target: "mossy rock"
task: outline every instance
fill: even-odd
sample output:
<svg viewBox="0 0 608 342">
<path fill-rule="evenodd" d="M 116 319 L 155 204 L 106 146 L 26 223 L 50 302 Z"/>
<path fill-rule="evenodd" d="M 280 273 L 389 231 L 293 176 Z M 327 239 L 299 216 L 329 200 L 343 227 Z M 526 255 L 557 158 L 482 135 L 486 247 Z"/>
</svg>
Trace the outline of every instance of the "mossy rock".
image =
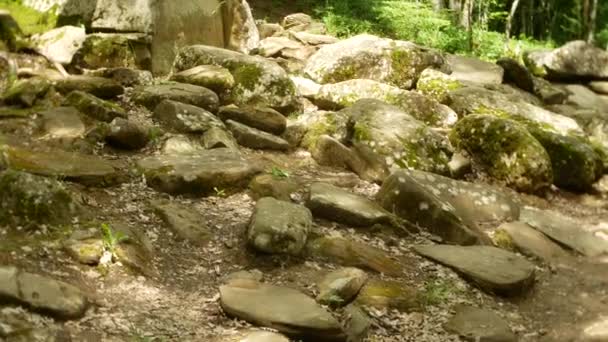
<svg viewBox="0 0 608 342">
<path fill-rule="evenodd" d="M 36 102 L 44 98 L 52 87 L 51 83 L 46 79 L 34 77 L 36 78 L 24 79 L 20 80 L 12 84 L 12 85 L 6 92 L 3 97 L 5 102 L 8 104 L 26 107 L 30 107 L 35 106 Z"/>
<path fill-rule="evenodd" d="M 93 95 L 78 90 L 70 93 L 67 97 L 67 102 L 72 106 L 79 110 L 80 112 L 85 114 L 94 119 L 105 122 L 109 122 L 118 117 L 126 119 L 127 115 L 123 108 L 111 102 L 100 99 Z"/>
<path fill-rule="evenodd" d="M 82 46 L 75 54 L 71 65 L 84 69 L 115 68 L 146 68 L 145 56 L 140 55 L 145 55 L 146 43 L 144 39 L 138 35 L 130 34 L 94 34 L 88 35 Z"/>
<path fill-rule="evenodd" d="M 422 307 L 421 302 L 420 295 L 416 289 L 394 281 L 370 280 L 360 291 L 354 303 L 364 306 L 370 306 L 377 309 L 394 309 L 403 312 L 419 311 Z"/>
<path fill-rule="evenodd" d="M 495 116 L 491 114 L 474 114 L 466 116 L 457 123 L 451 133 L 450 138 L 454 146 L 467 152 L 481 169 L 495 179 L 519 191 L 533 193 L 545 189 L 553 183 L 553 175 L 550 157 L 539 141 L 534 138 L 522 124 L 512 120 Z"/>
<path fill-rule="evenodd" d="M 423 94 L 441 103 L 446 103 L 449 99 L 449 93 L 454 90 L 461 88 L 463 86 L 461 82 L 454 78 L 437 70 L 428 68 L 422 72 L 417 82 L 416 89 Z"/>
<path fill-rule="evenodd" d="M 5 225 L 35 227 L 42 225 L 59 225 L 69 223 L 76 211 L 76 205 L 67 189 L 59 182 L 53 179 L 13 170 L 6 170 L 0 174 L 0 224 Z"/>
</svg>

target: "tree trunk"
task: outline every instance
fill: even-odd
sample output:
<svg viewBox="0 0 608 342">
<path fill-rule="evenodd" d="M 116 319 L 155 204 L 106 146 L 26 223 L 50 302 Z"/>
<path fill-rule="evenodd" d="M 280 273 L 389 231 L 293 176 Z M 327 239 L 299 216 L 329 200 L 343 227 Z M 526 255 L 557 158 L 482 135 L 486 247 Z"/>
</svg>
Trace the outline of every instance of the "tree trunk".
<svg viewBox="0 0 608 342">
<path fill-rule="evenodd" d="M 505 31 L 507 43 L 510 40 L 512 27 L 513 18 L 516 12 L 519 5 L 520 0 L 514 0 L 511 7 L 509 14 L 507 18 L 506 27 L 506 33 Z"/>
<path fill-rule="evenodd" d="M 464 0 L 461 13 L 460 20 L 460 25 L 463 27 L 468 29 L 472 24 L 471 22 L 472 20 L 472 9 L 474 0 Z"/>
<path fill-rule="evenodd" d="M 590 43 L 594 42 L 595 29 L 597 13 L 597 0 L 591 0 L 588 17 L 586 30 L 586 41 Z"/>
<path fill-rule="evenodd" d="M 437 13 L 445 8 L 445 5 L 444 0 L 433 0 L 432 2 L 433 8 Z"/>
</svg>

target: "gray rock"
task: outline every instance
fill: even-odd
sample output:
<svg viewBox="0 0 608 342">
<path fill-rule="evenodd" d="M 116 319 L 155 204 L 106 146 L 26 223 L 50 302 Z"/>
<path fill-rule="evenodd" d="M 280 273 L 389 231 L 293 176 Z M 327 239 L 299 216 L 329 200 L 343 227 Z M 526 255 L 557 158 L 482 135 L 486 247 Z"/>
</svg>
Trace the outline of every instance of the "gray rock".
<svg viewBox="0 0 608 342">
<path fill-rule="evenodd" d="M 88 301 L 84 294 L 77 288 L 69 284 L 39 275 L 26 272 L 14 267 L 8 266 L 0 267 L 0 297 L 6 300 L 13 301 L 27 305 L 34 309 L 49 313 L 60 318 L 67 319 L 79 318 L 83 316 L 88 306 Z"/>
<path fill-rule="evenodd" d="M 86 36 L 86 39 L 74 56 L 70 67 L 77 71 L 92 70 L 103 68 L 120 68 L 149 69 L 150 65 L 150 57 L 149 40 L 147 34 L 137 33 L 94 33 Z"/>
<path fill-rule="evenodd" d="M 226 100 L 239 106 L 248 104 L 269 107 L 284 113 L 290 113 L 299 107 L 295 87 L 285 71 L 276 63 L 259 56 L 250 56 L 223 49 L 200 45 L 195 45 L 181 49 L 175 61 L 175 69 L 179 71 L 186 70 L 201 65 L 217 65 L 227 68 L 235 79 L 235 85 Z"/>
<path fill-rule="evenodd" d="M 520 252 L 525 255 L 538 258 L 545 261 L 552 261 L 558 258 L 566 255 L 565 251 L 558 245 L 543 234 L 522 222 L 512 222 L 501 224 L 494 234 L 493 240 L 496 245 L 503 248 Z"/>
<path fill-rule="evenodd" d="M 446 330 L 456 334 L 468 341 L 483 342 L 517 342 L 518 338 L 511 330 L 508 324 L 500 317 L 491 311 L 464 305 L 458 305 L 455 310 L 456 312 L 444 326 Z"/>
<path fill-rule="evenodd" d="M 409 89 L 414 86 L 421 72 L 428 67 L 434 67 L 438 69 L 446 69 L 447 66 L 443 56 L 438 52 L 420 47 L 410 42 L 392 40 L 363 34 L 332 44 L 324 46 L 308 60 L 304 71 L 307 76 L 321 84 L 342 82 L 352 79 L 367 79 L 389 84 L 404 89 Z"/>
<path fill-rule="evenodd" d="M 247 107 L 225 106 L 220 108 L 218 115 L 222 120 L 232 120 L 263 131 L 277 135 L 281 135 L 285 131 L 287 122 L 286 118 L 280 113 L 270 108 L 258 107 Z"/>
<path fill-rule="evenodd" d="M 538 77 L 534 77 L 535 91 L 535 95 L 539 98 L 547 105 L 552 105 L 561 104 L 565 102 L 569 95 L 568 92 L 561 87 L 555 85 L 543 79 Z"/>
<path fill-rule="evenodd" d="M 191 84 L 207 88 L 219 94 L 222 94 L 231 89 L 235 84 L 234 78 L 228 69 L 214 65 L 202 65 L 176 73 L 171 76 L 171 80 L 178 82 Z"/>
<path fill-rule="evenodd" d="M 354 303 L 361 306 L 372 307 L 380 310 L 393 309 L 403 312 L 417 311 L 421 308 L 420 295 L 416 288 L 395 281 L 375 280 L 369 280 L 361 289 Z"/>
<path fill-rule="evenodd" d="M 523 125 L 513 120 L 505 119 L 489 114 L 471 114 L 460 120 L 453 129 L 450 137 L 454 146 L 465 151 L 471 156 L 475 165 L 495 179 L 519 191 L 526 192 L 536 192 L 548 188 L 553 182 L 553 171 L 550 157 L 539 141 L 534 138 Z"/>
<path fill-rule="evenodd" d="M 252 177 L 260 171 L 257 167 L 242 158 L 240 154 L 225 148 L 219 148 L 188 155 L 166 155 L 147 157 L 138 161 L 137 165 L 141 172 L 145 175 L 148 185 L 159 191 L 175 194 L 184 194 L 207 195 L 213 193 L 214 188 L 229 190 L 246 186 Z"/>
<path fill-rule="evenodd" d="M 535 277 L 535 266 L 522 257 L 495 247 L 485 246 L 465 246 L 467 247 L 444 245 L 427 245 L 423 246 L 415 246 L 414 250 L 423 256 L 454 269 L 465 277 L 484 289 L 488 291 L 507 296 L 517 295 L 526 291 L 533 285 Z"/>
<path fill-rule="evenodd" d="M 69 239 L 64 245 L 65 250 L 76 262 L 86 265 L 98 265 L 104 253 L 105 248 L 103 240 L 98 238 L 79 238 L 77 239 Z"/>
<path fill-rule="evenodd" d="M 338 270 L 331 272 L 324 276 L 322 280 L 318 284 L 319 293 L 316 299 L 319 303 L 327 305 L 340 307 L 346 305 L 356 297 L 360 290 L 367 281 L 368 277 L 364 271 L 356 268 L 343 268 Z"/>
<path fill-rule="evenodd" d="M 255 177 L 249 185 L 249 189 L 250 189 L 254 198 L 257 199 L 265 197 L 272 197 L 284 201 L 291 201 L 291 195 L 299 190 L 299 184 L 291 178 L 279 178 L 270 174 L 263 174 Z"/>
<path fill-rule="evenodd" d="M 51 88 L 51 83 L 46 79 L 38 77 L 27 79 L 22 79 L 15 82 L 11 85 L 3 95 L 3 99 L 6 104 L 28 107 L 34 106 L 37 102 L 45 97 Z"/>
<path fill-rule="evenodd" d="M 243 146 L 255 149 L 263 149 L 283 151 L 289 150 L 290 146 L 288 142 L 281 138 L 266 132 L 242 124 L 231 120 L 226 121 L 226 127 L 230 130 L 238 143 Z"/>
<path fill-rule="evenodd" d="M 561 80 L 596 80 L 608 78 L 608 52 L 584 41 L 571 41 L 547 54 L 539 54 L 538 57 L 528 55 L 528 59 L 533 59 L 537 70 L 540 67 L 547 78 Z"/>
<path fill-rule="evenodd" d="M 590 89 L 582 85 L 574 84 L 570 84 L 566 85 L 563 85 L 563 87 L 569 94 L 566 101 L 566 104 L 570 104 L 584 109 L 596 109 L 603 112 L 608 111 L 608 101 L 605 100 Z"/>
<path fill-rule="evenodd" d="M 317 93 L 312 96 L 312 101 L 318 106 L 323 109 L 336 110 L 351 106 L 358 101 L 364 99 L 375 99 L 387 103 L 406 93 L 406 91 L 397 87 L 368 79 L 353 79 L 335 83 L 322 85 Z"/>
<path fill-rule="evenodd" d="M 535 89 L 534 76 L 530 73 L 526 67 L 522 65 L 517 61 L 513 59 L 509 58 L 501 58 L 495 63 L 504 69 L 504 83 L 511 83 L 515 85 L 521 89 L 526 91 L 530 93 L 534 93 Z"/>
<path fill-rule="evenodd" d="M 314 22 L 311 16 L 307 14 L 303 13 L 293 13 L 284 17 L 282 21 L 281 22 L 281 26 L 286 29 L 288 29 L 292 28 L 296 26 L 306 25 L 310 25 Z"/>
<path fill-rule="evenodd" d="M 162 153 L 166 155 L 181 154 L 195 154 L 199 153 L 204 150 L 199 144 L 192 140 L 186 136 L 181 135 L 170 138 L 165 141 L 162 148 Z"/>
<path fill-rule="evenodd" d="M 219 97 L 213 92 L 206 88 L 189 84 L 178 83 L 164 84 L 147 86 L 136 89 L 133 98 L 135 102 L 144 106 L 153 111 L 163 100 L 170 100 L 199 107 L 214 113 L 216 112 L 219 106 Z"/>
<path fill-rule="evenodd" d="M 329 184 L 321 183 L 313 183 L 310 187 L 310 193 L 306 205 L 312 212 L 315 216 L 350 225 L 366 227 L 372 226 L 375 224 L 390 224 L 392 215 L 377 204 L 365 198 Z"/>
<path fill-rule="evenodd" d="M 12 226 L 23 226 L 54 225 L 67 224 L 76 213 L 77 207 L 70 193 L 59 181 L 18 171 L 7 170 L 0 173 L 0 224 Z"/>
<path fill-rule="evenodd" d="M 170 100 L 164 100 L 158 104 L 154 110 L 154 117 L 163 125 L 173 131 L 180 133 L 203 133 L 213 127 L 223 128 L 224 124 L 214 115 L 208 111 L 202 108 L 196 106 Z"/>
<path fill-rule="evenodd" d="M 372 321 L 368 314 L 357 305 L 351 304 L 345 307 L 345 314 L 349 319 L 344 328 L 345 331 L 348 337 L 348 342 L 362 342 L 366 338 L 369 331 L 372 325 Z"/>
<path fill-rule="evenodd" d="M 260 42 L 260 37 L 250 6 L 246 0 L 234 0 L 224 4 L 223 15 L 225 32 L 227 32 L 225 46 L 232 50 L 247 54 L 259 46 Z"/>
<path fill-rule="evenodd" d="M 82 45 L 86 39 L 85 27 L 67 26 L 63 26 L 49 31 L 42 34 L 34 35 L 31 39 L 36 48 L 39 53 L 49 59 L 50 61 L 66 65 L 71 63 L 74 55 Z"/>
<path fill-rule="evenodd" d="M 303 43 L 309 45 L 316 45 L 333 44 L 339 42 L 338 38 L 331 36 L 311 33 L 303 31 L 301 32 L 289 32 L 294 38 Z"/>
<path fill-rule="evenodd" d="M 282 50 L 287 49 L 299 49 L 304 46 L 298 41 L 292 40 L 287 37 L 280 36 L 278 37 L 269 37 L 262 40 L 259 45 L 259 54 L 265 57 L 271 57 L 276 56 L 280 54 Z"/>
<path fill-rule="evenodd" d="M 276 329 L 281 332 L 299 338 L 306 338 L 317 341 L 345 341 L 345 336 L 339 323 L 334 317 L 311 298 L 300 292 L 289 288 L 262 284 L 250 281 L 236 281 L 220 287 L 220 302 L 223 309 L 226 313 L 254 324 Z"/>
<path fill-rule="evenodd" d="M 110 122 L 116 118 L 126 118 L 127 114 L 125 110 L 119 106 L 111 102 L 100 99 L 95 96 L 79 90 L 75 90 L 67 95 L 67 102 L 72 106 L 78 109 L 82 113 L 94 119 L 104 122 Z"/>
<path fill-rule="evenodd" d="M 354 148 L 367 162 L 369 168 L 375 170 L 386 177 L 391 170 L 402 168 L 412 168 L 442 174 L 449 174 L 448 164 L 452 153 L 451 147 L 446 137 L 432 130 L 423 123 L 415 119 L 407 112 L 395 106 L 387 104 L 377 100 L 363 99 L 352 106 L 343 110 L 349 116 L 348 131 L 348 136 Z"/>
<path fill-rule="evenodd" d="M 403 268 L 399 263 L 388 256 L 387 252 L 367 244 L 339 237 L 319 237 L 308 242 L 306 248 L 308 256 L 315 258 L 324 260 L 346 266 L 350 266 L 370 270 L 390 276 L 400 277 L 403 273 Z"/>
<path fill-rule="evenodd" d="M 291 79 L 301 95 L 305 97 L 310 97 L 314 98 L 316 94 L 318 94 L 322 86 L 314 81 L 307 78 L 296 76 L 290 76 Z"/>
<path fill-rule="evenodd" d="M 68 94 L 75 90 L 79 90 L 93 95 L 103 99 L 111 99 L 123 94 L 124 88 L 118 83 L 110 79 L 100 77 L 81 75 L 71 75 L 67 77 L 54 80 L 54 87 L 62 94 Z"/>
<path fill-rule="evenodd" d="M 282 253 L 294 255 L 300 254 L 304 248 L 310 230 L 312 225 L 312 215 L 306 207 L 299 205 L 277 200 L 268 196 L 259 200 L 256 205 L 248 230 L 248 239 L 250 244 L 258 250 L 267 253 Z"/>
<path fill-rule="evenodd" d="M 182 206 L 166 201 L 156 201 L 151 204 L 155 211 L 169 228 L 180 238 L 186 240 L 195 245 L 202 246 L 206 245 L 210 239 L 210 234 L 206 226 L 204 217 L 198 212 L 184 206 Z"/>
<path fill-rule="evenodd" d="M 453 55 L 449 55 L 447 59 L 452 71 L 451 76 L 457 80 L 463 82 L 470 82 L 480 84 L 501 84 L 503 80 L 504 69 L 495 64 L 483 61 L 477 58 Z"/>
<path fill-rule="evenodd" d="M 46 139 L 68 141 L 73 141 L 84 136 L 86 128 L 82 120 L 81 120 L 79 111 L 72 107 L 58 107 L 43 111 L 38 113 L 40 118 L 40 127 L 42 136 L 41 139 Z"/>
<path fill-rule="evenodd" d="M 203 134 L 202 139 L 201 138 L 203 147 L 207 149 L 222 148 L 228 148 L 233 150 L 238 151 L 238 144 L 234 138 L 231 133 L 224 129 L 217 127 L 212 127 Z"/>
<path fill-rule="evenodd" d="M 149 133 L 139 125 L 134 122 L 119 117 L 114 119 L 110 124 L 108 133 L 105 140 L 111 145 L 122 149 L 131 150 L 138 150 L 145 147 L 148 143 L 150 139 Z"/>
<path fill-rule="evenodd" d="M 153 80 L 153 76 L 151 72 L 146 70 L 140 70 L 124 67 L 116 67 L 112 68 L 107 68 L 99 69 L 91 71 L 91 75 L 96 76 L 108 78 L 112 79 L 120 84 L 125 87 L 131 87 L 141 85 L 146 85 L 151 84 Z"/>
<path fill-rule="evenodd" d="M 45 150 L 37 151 L 4 145 L 0 145 L 0 166 L 8 167 L 14 169 L 45 176 L 58 177 L 92 186 L 106 186 L 120 182 L 123 178 L 113 163 L 98 157 L 56 150 Z"/>
<path fill-rule="evenodd" d="M 577 221 L 573 219 L 552 211 L 535 209 L 530 207 L 525 207 L 522 211 L 521 216 L 521 220 L 559 243 L 572 249 L 585 256 L 592 257 L 608 253 L 608 241 L 594 235 L 590 232 L 583 229 L 583 223 Z"/>
<path fill-rule="evenodd" d="M 313 157 L 319 165 L 336 167 L 341 168 L 355 172 L 360 178 L 371 181 L 383 179 L 384 174 L 375 170 L 368 168 L 367 162 L 358 154 L 352 149 L 346 146 L 337 140 L 327 135 L 321 135 L 317 140 L 311 151 Z"/>
<path fill-rule="evenodd" d="M 279 24 L 275 23 L 262 22 L 257 25 L 260 36 L 260 39 L 262 39 L 273 36 L 283 34 L 285 31 L 283 27 Z"/>
<path fill-rule="evenodd" d="M 150 1 L 146 0 L 126 0 L 119 4 L 111 0 L 97 0 L 96 8 L 92 19 L 91 28 L 96 31 L 104 31 L 133 32 L 150 32 L 153 24 L 153 16 L 150 5 Z"/>
<path fill-rule="evenodd" d="M 590 89 L 599 94 L 604 94 L 604 95 L 608 94 L 608 81 L 593 81 L 588 84 L 588 85 Z"/>
</svg>

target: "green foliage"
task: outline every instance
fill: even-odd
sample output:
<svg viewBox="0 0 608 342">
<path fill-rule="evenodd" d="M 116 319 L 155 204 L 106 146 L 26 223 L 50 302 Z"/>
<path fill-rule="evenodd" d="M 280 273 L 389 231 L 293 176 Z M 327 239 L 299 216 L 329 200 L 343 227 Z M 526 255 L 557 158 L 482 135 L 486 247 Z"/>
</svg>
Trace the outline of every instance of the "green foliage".
<svg viewBox="0 0 608 342">
<path fill-rule="evenodd" d="M 0 8 L 8 10 L 19 25 L 24 34 L 28 35 L 45 32 L 56 27 L 57 19 L 58 17 L 56 13 L 57 8 L 56 6 L 45 12 L 40 12 L 28 7 L 24 6 L 20 0 L 0 0 Z"/>
<path fill-rule="evenodd" d="M 420 295 L 421 304 L 425 306 L 432 306 L 444 304 L 448 301 L 450 297 L 457 295 L 460 290 L 455 287 L 455 284 L 448 280 L 436 279 L 437 280 L 432 280 L 426 283 L 424 289 Z"/>
<path fill-rule="evenodd" d="M 278 167 L 274 166 L 271 170 L 270 173 L 273 177 L 278 178 L 289 178 L 289 176 L 290 176 L 288 172 Z"/>
<path fill-rule="evenodd" d="M 224 189 L 221 189 L 217 187 L 214 187 L 213 189 L 217 197 L 226 197 L 226 193 Z"/>
<path fill-rule="evenodd" d="M 103 223 L 101 225 L 102 238 L 103 240 L 104 249 L 114 255 L 117 247 L 120 243 L 127 240 L 129 236 L 127 236 L 121 232 L 114 232 L 109 224 Z"/>
</svg>

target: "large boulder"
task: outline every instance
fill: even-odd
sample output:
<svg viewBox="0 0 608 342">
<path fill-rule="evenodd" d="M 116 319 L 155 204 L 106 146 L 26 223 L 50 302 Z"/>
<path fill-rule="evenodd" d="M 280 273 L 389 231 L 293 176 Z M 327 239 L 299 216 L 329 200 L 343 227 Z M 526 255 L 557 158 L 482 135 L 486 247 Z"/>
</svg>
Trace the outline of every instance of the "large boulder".
<svg viewBox="0 0 608 342">
<path fill-rule="evenodd" d="M 127 114 L 123 108 L 111 102 L 103 100 L 95 96 L 79 90 L 75 90 L 67 95 L 67 102 L 72 106 L 79 110 L 82 113 L 94 119 L 105 122 L 110 122 L 117 117 L 126 118 Z"/>
<path fill-rule="evenodd" d="M 572 41 L 549 53 L 528 54 L 529 64 L 541 69 L 547 78 L 558 80 L 569 80 L 579 81 L 608 79 L 608 52 L 584 41 Z"/>
<path fill-rule="evenodd" d="M 74 56 L 84 43 L 87 37 L 84 27 L 68 26 L 64 26 L 32 37 L 32 41 L 38 52 L 50 60 L 50 61 L 66 65 L 71 63 Z"/>
<path fill-rule="evenodd" d="M 451 76 L 459 81 L 475 83 L 483 85 L 487 84 L 492 85 L 502 84 L 503 79 L 504 70 L 498 65 L 481 60 L 477 58 L 453 55 L 449 55 L 447 59 L 452 72 Z"/>
<path fill-rule="evenodd" d="M 175 62 L 174 68 L 178 71 L 186 70 L 201 65 L 217 65 L 228 69 L 234 78 L 236 84 L 228 94 L 227 101 L 240 105 L 256 105 L 270 107 L 287 114 L 299 107 L 297 100 L 297 92 L 293 83 L 285 71 L 277 64 L 259 56 L 250 56 L 229 50 L 200 45 L 192 45 L 180 50 Z"/>
<path fill-rule="evenodd" d="M 219 148 L 190 154 L 152 156 L 138 160 L 137 165 L 141 172 L 146 178 L 147 184 L 156 190 L 173 194 L 181 194 L 208 195 L 214 192 L 214 189 L 223 190 L 229 190 L 246 186 L 252 177 L 260 171 L 257 167 L 251 164 L 234 151 L 227 148 Z"/>
<path fill-rule="evenodd" d="M 78 70 L 86 69 L 115 68 L 123 67 L 130 68 L 139 68 L 148 69 L 150 65 L 150 55 L 147 38 L 145 35 L 134 33 L 97 33 L 86 36 L 79 49 L 74 55 L 72 61 L 72 65 Z"/>
<path fill-rule="evenodd" d="M 545 149 L 528 131 L 525 126 L 515 121 L 498 117 L 494 115 L 478 114 L 473 114 L 467 116 L 459 121 L 454 128 L 451 134 L 452 143 L 458 148 L 464 150 L 472 156 L 477 166 L 492 177 L 519 191 L 528 192 L 535 192 L 546 188 L 553 183 L 553 176 L 551 160 Z"/>
<path fill-rule="evenodd" d="M 222 3 L 223 7 L 223 13 L 225 46 L 229 49 L 243 53 L 248 54 L 260 45 L 260 35 L 251 11 L 251 8 L 246 0 L 229 0 Z"/>
<path fill-rule="evenodd" d="M 448 140 L 442 135 L 434 131 L 402 109 L 373 99 L 364 99 L 359 101 L 352 106 L 343 110 L 349 115 L 348 132 L 348 138 L 357 151 L 369 164 L 370 168 L 386 171 L 397 168 L 413 168 L 443 174 L 449 173 L 448 163 L 452 153 Z"/>
<path fill-rule="evenodd" d="M 141 33 L 151 32 L 153 25 L 153 14 L 150 7 L 151 3 L 149 0 L 123 0 L 120 4 L 112 0 L 97 0 L 97 5 L 92 20 L 92 29 L 99 32 L 107 31 L 130 32 L 143 32 Z"/>
<path fill-rule="evenodd" d="M 320 83 L 335 83 L 355 79 L 369 79 L 388 84 L 405 89 L 411 89 L 415 84 L 421 72 L 428 67 L 448 70 L 444 57 L 437 51 L 426 49 L 409 42 L 381 38 L 371 35 L 359 35 L 337 43 L 324 46 L 308 60 L 304 72 L 312 79 Z"/>
<path fill-rule="evenodd" d="M 235 82 L 233 77 L 227 69 L 225 68 L 213 65 L 202 65 L 176 73 L 171 76 L 171 80 L 178 82 L 192 84 L 204 87 L 210 89 L 219 94 L 222 94 L 233 87 Z"/>
<path fill-rule="evenodd" d="M 154 109 L 154 117 L 167 128 L 180 133 L 202 133 L 214 127 L 224 128 L 224 124 L 214 115 L 205 109 L 195 106 L 170 100 L 164 100 Z"/>
<path fill-rule="evenodd" d="M 267 253 L 282 253 L 294 255 L 300 254 L 306 245 L 308 235 L 312 225 L 312 215 L 308 208 L 303 206 L 282 201 L 269 197 L 265 197 L 258 201 L 255 208 L 248 231 L 248 238 L 251 245 L 258 250 Z"/>
<path fill-rule="evenodd" d="M 142 105 L 151 110 L 155 110 L 158 105 L 164 100 L 168 100 L 180 102 L 202 108 L 211 112 L 216 112 L 219 106 L 219 98 L 214 92 L 206 88 L 194 85 L 181 83 L 170 83 L 166 84 L 153 85 L 136 88 L 133 95 L 134 102 Z"/>
</svg>

